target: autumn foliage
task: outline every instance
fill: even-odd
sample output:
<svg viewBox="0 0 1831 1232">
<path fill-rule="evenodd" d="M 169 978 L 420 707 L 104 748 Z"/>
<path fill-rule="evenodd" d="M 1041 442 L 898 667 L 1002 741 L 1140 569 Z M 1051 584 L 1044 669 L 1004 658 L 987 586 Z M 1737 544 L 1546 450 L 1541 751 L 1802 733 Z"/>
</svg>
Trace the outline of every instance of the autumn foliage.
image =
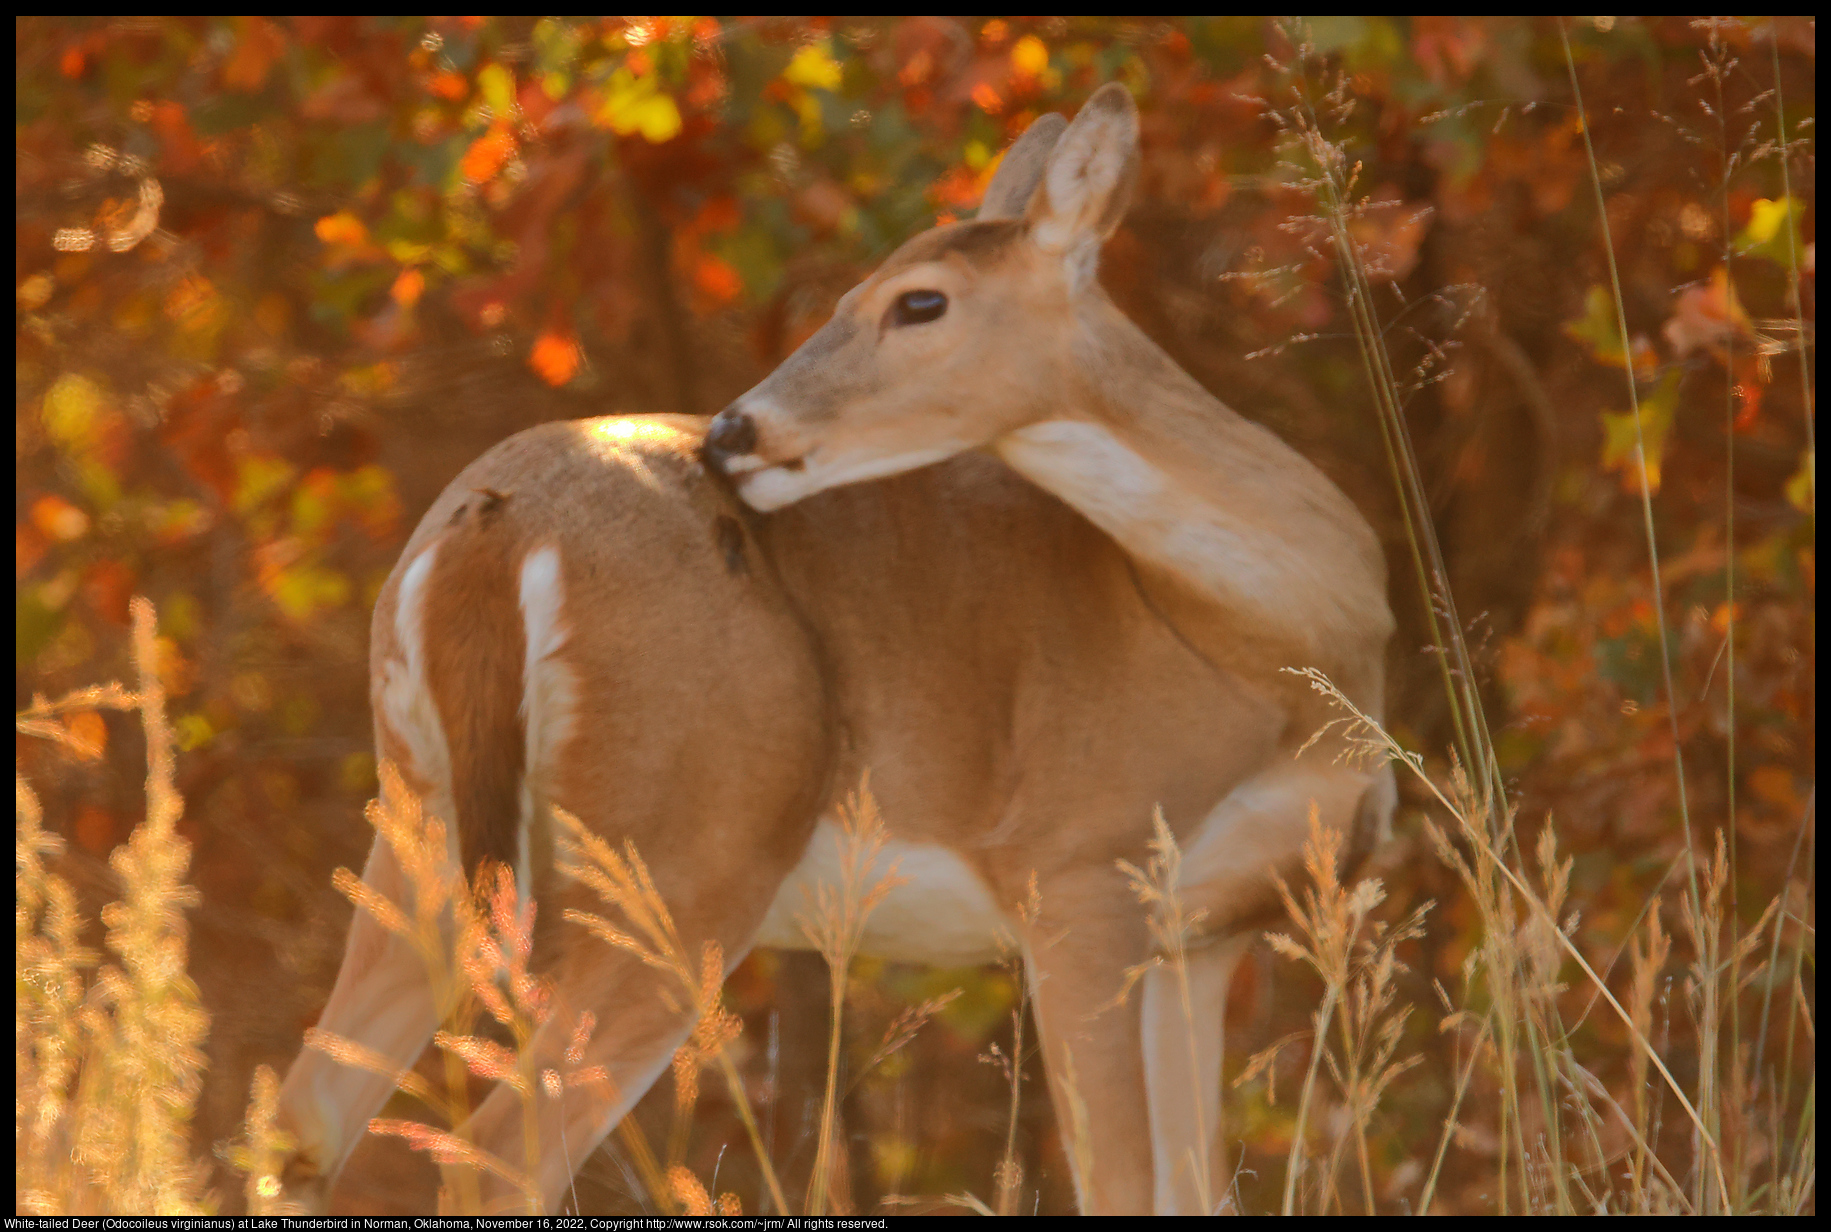
<svg viewBox="0 0 1831 1232">
<path fill-rule="evenodd" d="M 1681 18 L 21 18 L 16 23 L 16 706 L 128 674 L 136 595 L 158 610 L 157 637 L 143 618 L 140 662 L 157 671 L 192 851 L 192 974 L 210 1016 L 192 1156 L 206 1159 L 239 1125 L 260 1064 L 284 1066 L 321 1005 L 340 957 L 349 904 L 331 886 L 332 867 L 361 865 L 377 769 L 369 748 L 367 612 L 413 522 L 458 469 L 503 436 L 544 420 L 652 410 L 710 415 L 761 377 L 896 243 L 939 219 L 971 215 L 1002 147 L 1037 116 L 1123 81 L 1141 108 L 1141 188 L 1126 224 L 1108 246 L 1102 277 L 1115 300 L 1192 375 L 1317 460 L 1381 531 L 1402 626 L 1391 664 L 1395 736 L 1448 777 L 1454 719 L 1345 293 L 1336 226 L 1372 285 L 1407 426 L 1521 834 L 1520 851 L 1555 830 L 1573 944 L 1625 995 L 1644 981 L 1651 1034 L 1694 1081 L 1699 1053 L 1680 889 L 1724 841 L 1721 920 L 1734 938 L 1763 922 L 1775 953 L 1809 956 L 1749 968 L 1737 1043 L 1720 1062 L 1794 1123 L 1810 1107 L 1815 928 L 1815 23 Z M 1066 1210 L 1067 1166 L 1031 1056 L 980 1065 L 1009 1038 L 1020 988 L 1008 973 L 853 964 L 843 1044 L 849 1065 L 914 1005 L 936 1020 L 817 1115 L 828 1044 L 825 973 L 814 956 L 754 955 L 724 990 L 744 1034 L 727 1051 L 789 1187 L 805 1183 L 817 1151 L 853 1209 L 893 1194 L 992 1193 L 1015 1072 L 1026 1087 L 1007 1155 L 1022 1156 L 1025 1207 Z M 1435 1210 L 1494 1212 L 1494 1072 L 1462 1064 L 1485 1045 L 1437 992 L 1488 953 L 1472 891 L 1438 858 L 1424 821 L 1444 813 L 1421 789 L 1375 858 L 1395 992 L 1418 1010 L 1393 1047 L 1414 1061 L 1368 1115 L 1364 1193 L 1381 1211 L 1407 1210 L 1454 1103 Z M 118 895 L 110 859 L 146 812 L 132 716 L 100 705 L 58 713 L 60 736 L 23 733 L 17 758 L 43 806 L 35 851 L 95 906 Z M 1277 1209 L 1293 1135 L 1292 1092 L 1313 1067 L 1301 1039 L 1229 1091 L 1229 1139 L 1246 1144 L 1237 1200 L 1248 1210 Z M 761 1188 L 754 1165 L 719 1151 L 745 1139 L 730 1097 L 710 1087 L 686 1105 L 692 1131 L 664 1131 L 673 1097 L 663 1089 L 638 1111 L 657 1140 L 680 1142 L 662 1163 L 684 1210 Z M 1230 1010 L 1228 1067 L 1309 1026 L 1318 984 L 1262 946 L 1244 966 Z M 352 1210 L 426 1213 L 431 1173 L 393 1137 L 358 1154 L 341 1201 Z M 1573 1015 L 1599 1084 L 1626 1108 L 1660 1095 L 1607 1014 Z M 614 1142 L 585 1166 L 580 1197 L 594 1208 L 641 1209 L 640 1188 Z M 1302 134 L 1341 158 L 1350 196 L 1333 207 Z M 1774 1160 L 1797 1146 L 1727 1122 L 1739 1159 Z M 1645 950 L 1645 916 L 1663 912 L 1680 953 L 1663 969 Z M 1597 1132 L 1616 1161 L 1635 1151 L 1614 1127 Z M 1659 1132 L 1682 1147 L 1689 1127 L 1668 1109 Z"/>
</svg>

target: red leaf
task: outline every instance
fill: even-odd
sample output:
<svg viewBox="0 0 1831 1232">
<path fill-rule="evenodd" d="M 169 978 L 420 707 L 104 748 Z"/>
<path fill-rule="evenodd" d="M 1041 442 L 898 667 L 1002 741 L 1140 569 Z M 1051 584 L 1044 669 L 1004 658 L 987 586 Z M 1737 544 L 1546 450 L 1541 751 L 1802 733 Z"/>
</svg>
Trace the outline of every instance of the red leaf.
<svg viewBox="0 0 1831 1232">
<path fill-rule="evenodd" d="M 264 84 L 273 65 L 284 52 L 284 41 L 278 29 L 258 15 L 244 19 L 241 36 L 223 68 L 223 84 L 231 89 L 251 92 L 258 91 Z"/>
<path fill-rule="evenodd" d="M 742 290 L 742 279 L 737 270 L 724 260 L 712 254 L 702 254 L 696 264 L 694 271 L 694 282 L 697 290 L 715 305 L 721 306 L 735 299 Z"/>
<path fill-rule="evenodd" d="M 576 339 L 570 335 L 557 332 L 544 333 L 535 343 L 528 359 L 530 367 L 548 384 L 555 387 L 563 386 L 577 373 L 582 357 Z"/>
</svg>

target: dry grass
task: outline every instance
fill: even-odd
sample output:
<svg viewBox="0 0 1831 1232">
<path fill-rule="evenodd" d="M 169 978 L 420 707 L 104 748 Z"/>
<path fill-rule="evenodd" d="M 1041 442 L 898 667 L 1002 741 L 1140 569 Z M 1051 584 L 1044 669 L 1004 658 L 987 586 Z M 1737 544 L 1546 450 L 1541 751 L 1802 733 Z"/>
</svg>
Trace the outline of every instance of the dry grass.
<svg viewBox="0 0 1831 1232">
<path fill-rule="evenodd" d="M 1512 857 L 1515 816 L 1489 816 L 1486 794 L 1456 767 L 1445 783 L 1315 673 L 1309 680 L 1343 709 L 1344 734 L 1365 755 L 1400 761 L 1432 796 L 1448 825 L 1424 820 L 1425 833 L 1482 918 L 1481 942 L 1465 962 L 1459 996 L 1446 993 L 1437 1029 L 1461 1051 L 1456 1092 L 1435 1142 L 1415 1144 L 1432 1161 L 1407 1205 L 1428 1212 L 1475 1071 L 1484 1070 L 1499 1094 L 1496 1192 L 1500 1209 L 1536 1213 L 1799 1212 L 1809 1207 L 1815 1181 L 1813 1083 L 1796 1109 L 1736 1066 L 1725 1082 L 1703 1068 L 1682 1084 L 1654 1029 L 1661 982 L 1681 974 L 1698 1036 L 1729 1035 L 1722 1051 L 1740 1059 L 1729 1008 L 1779 963 L 1788 991 L 1785 1032 L 1815 1036 L 1801 971 L 1810 961 L 1808 932 L 1779 899 L 1726 951 L 1728 863 L 1723 840 L 1699 872 L 1699 900 L 1680 906 L 1689 958 L 1677 972 L 1657 901 L 1647 906 L 1620 997 L 1572 940 L 1578 919 L 1552 827 L 1541 829 L 1530 866 Z M 184 969 L 185 843 L 172 829 L 179 813 L 157 679 L 151 670 L 152 610 L 135 606 L 140 692 L 85 695 L 139 708 L 149 744 L 149 815 L 114 860 L 126 892 L 104 914 L 112 965 L 83 950 L 71 887 L 45 867 L 58 842 L 41 831 L 36 799 L 21 779 L 18 790 L 19 1209 L 44 1213 L 202 1211 L 215 1205 L 188 1150 L 187 1119 L 203 1077 L 198 1049 L 206 1023 Z M 408 870 L 415 902 L 391 904 L 345 871 L 336 880 L 360 908 L 421 948 L 447 1016 L 436 1042 L 449 1059 L 447 1091 L 347 1041 L 316 1031 L 307 1042 L 350 1064 L 386 1073 L 451 1127 L 467 1115 L 468 1075 L 509 1084 L 529 1111 L 520 1161 L 496 1159 L 451 1130 L 399 1119 L 373 1123 L 440 1160 L 505 1177 L 534 1205 L 535 1101 L 606 1075 L 577 1063 L 594 1024 L 578 1022 L 567 1070 L 533 1071 L 528 1044 L 554 1000 L 529 965 L 534 914 L 504 869 L 488 868 L 470 890 L 447 870 L 444 831 L 389 771 L 368 816 Z M 1421 931 L 1422 909 L 1393 925 L 1381 923 L 1379 883 L 1343 884 L 1336 871 L 1340 840 L 1312 822 L 1304 887 L 1279 886 L 1295 932 L 1271 934 L 1273 950 L 1312 969 L 1322 984 L 1283 1182 L 1284 1213 L 1373 1212 L 1378 1204 L 1368 1143 L 1382 1102 L 1416 1059 L 1400 1053 L 1411 1006 L 1398 998 L 1399 948 Z M 676 1076 L 716 1064 L 749 1132 L 770 1201 L 788 1211 L 729 1047 L 742 1027 L 721 1003 L 724 957 L 711 942 L 690 955 L 637 852 L 617 852 L 564 814 L 566 869 L 617 908 L 626 926 L 580 911 L 567 918 L 667 975 L 696 1026 Z M 804 928 L 832 965 L 832 1022 L 819 1152 L 805 1210 L 835 1212 L 848 1208 L 838 1161 L 839 1026 L 850 967 L 871 910 L 894 883 L 894 869 L 878 871 L 885 830 L 867 788 L 842 812 L 841 882 L 812 894 Z M 1200 923 L 1175 894 L 1179 849 L 1161 818 L 1146 867 L 1126 866 L 1166 963 L 1180 970 L 1189 933 Z M 275 1168 L 286 1146 L 274 1128 L 275 1077 L 258 1070 L 244 1136 L 224 1154 L 246 1177 L 248 1210 L 277 1214 Z M 710 1192 L 676 1157 L 661 1165 L 628 1117 L 622 1135 L 656 1210 L 735 1214 L 740 1197 Z M 1628 1045 L 1625 1105 L 1597 1075 L 1615 1058 L 1579 1055 L 1569 1011 L 1578 991 L 1619 1021 Z M 1013 1214 L 1020 1168 L 1014 1145 L 1021 1067 L 1004 1058 L 1011 1087 L 1010 1123 L 991 1205 L 966 1192 L 942 1200 L 984 1214 Z M 897 1052 L 946 1001 L 941 997 L 897 1018 L 864 1069 Z M 1671 1104 L 1691 1127 L 1688 1158 L 1675 1157 L 1660 1120 Z M 1251 1059 L 1235 1088 L 1271 1075 L 1286 1040 Z M 59 704 L 42 703 L 21 718 L 46 732 Z M 469 1025 L 486 1012 L 510 1043 L 499 1043 Z M 451 1209 L 475 1209 L 475 1192 L 444 1194 Z M 1068 1134 L 1085 1167 L 1086 1134 Z M 1020 1007 L 1012 1056 L 1023 1050 Z"/>
<path fill-rule="evenodd" d="M 819 1122 L 816 1155 L 805 1208 L 809 1215 L 850 1213 L 851 1199 L 837 1190 L 837 1181 L 845 1173 L 838 1156 L 844 1145 L 837 1126 L 843 1010 L 852 959 L 858 954 L 869 915 L 894 888 L 907 880 L 897 876 L 895 862 L 879 877 L 876 866 L 888 837 L 867 781 L 840 809 L 840 834 L 836 836 L 841 880 L 837 886 L 823 882 L 809 892 L 804 911 L 796 920 L 813 948 L 825 958 L 829 973 L 830 1023 L 825 1086 Z"/>
<path fill-rule="evenodd" d="M 1752 1111 L 1730 1112 L 1717 1075 L 1701 1064 L 1691 1088 L 1680 1083 L 1650 1031 L 1656 987 L 1672 952 L 1655 901 L 1647 906 L 1644 938 L 1634 944 L 1626 1006 L 1572 940 L 1580 917 L 1568 900 L 1571 861 L 1559 858 L 1553 827 L 1540 829 L 1533 870 L 1513 861 L 1495 834 L 1511 835 L 1516 817 L 1489 818 L 1481 794 L 1457 768 L 1446 785 L 1426 776 L 1422 763 L 1316 673 L 1305 674 L 1346 713 L 1347 735 L 1368 752 L 1407 766 L 1454 824 L 1447 831 L 1427 818 L 1422 825 L 1440 859 L 1455 871 L 1482 922 L 1482 940 L 1464 964 L 1462 996 L 1440 1020 L 1440 1031 L 1470 1040 L 1469 1066 L 1482 1062 L 1492 1071 L 1500 1098 L 1497 1190 L 1501 1209 L 1533 1214 L 1801 1213 L 1814 1183 L 1812 1094 L 1809 1088 L 1791 1150 L 1773 1150 L 1766 1169 L 1725 1147 L 1720 1126 L 1739 1119 L 1738 1135 L 1754 1129 Z M 1342 1060 L 1329 1062 L 1356 1136 L 1364 1133 L 1381 1093 L 1405 1068 L 1391 1059 L 1400 1015 L 1391 998 L 1392 945 L 1418 931 L 1419 915 L 1382 937 L 1378 928 L 1350 971 L 1351 944 L 1380 893 L 1373 882 L 1346 892 L 1331 871 L 1337 838 L 1318 833 L 1307 849 L 1306 865 L 1317 886 L 1300 902 L 1286 890 L 1285 903 L 1309 944 L 1273 936 L 1274 949 L 1314 966 L 1326 987 L 1314 1038 L 1323 1039 L 1334 1007 L 1359 1005 L 1359 1014 L 1343 1013 Z M 1728 1008 L 1766 968 L 1751 962 L 1771 930 L 1779 937 L 1784 915 L 1780 898 L 1770 902 L 1756 925 L 1727 956 L 1717 943 L 1728 922 L 1725 842 L 1719 833 L 1714 859 L 1701 871 L 1700 906 L 1682 910 L 1694 956 L 1685 969 L 1689 1005 L 1700 1040 L 1724 1033 L 1733 1022 Z M 1561 981 L 1573 965 L 1592 1004 L 1598 999 L 1619 1019 L 1628 1041 L 1633 1109 L 1623 1108 L 1596 1074 L 1612 1057 L 1578 1055 L 1567 1010 L 1573 990 Z M 1676 1102 L 1693 1129 L 1686 1165 L 1661 1157 L 1656 1111 L 1666 1095 Z M 1466 1070 L 1416 1209 L 1426 1214 L 1467 1082 Z M 1297 1210 L 1298 1155 L 1315 1073 L 1314 1057 L 1297 1114 L 1300 1130 L 1286 1181 L 1285 1211 Z M 1739 1111 L 1759 1107 L 1745 1076 L 1732 1075 Z M 1335 1201 L 1330 1162 L 1314 1210 Z M 1803 1029 L 1813 1031 L 1811 1010 L 1801 994 L 1793 1002 Z M 1803 960 L 1807 930 L 1793 934 Z M 1649 1069 L 1660 1079 L 1652 1093 L 1645 1089 Z M 1777 1138 L 1787 1127 L 1772 1122 L 1765 1128 Z"/>
<path fill-rule="evenodd" d="M 56 719 L 71 709 L 138 708 L 147 746 L 146 817 L 110 858 L 122 895 L 101 911 L 109 962 L 83 946 L 74 890 L 44 862 L 61 852 L 61 840 L 43 831 L 38 800 L 23 778 L 16 775 L 16 1206 L 32 1214 L 204 1213 L 209 1204 L 203 1185 L 205 1168 L 190 1155 L 188 1126 L 205 1076 L 201 1049 L 209 1023 L 187 971 L 186 908 L 196 904 L 195 892 L 184 883 L 191 846 L 175 832 L 183 804 L 175 789 L 172 738 L 158 674 L 154 611 L 145 599 L 135 599 L 131 607 L 137 694 L 112 684 L 52 702 L 38 700 L 16 720 L 19 732 L 61 740 L 80 755 L 90 751 Z"/>
</svg>

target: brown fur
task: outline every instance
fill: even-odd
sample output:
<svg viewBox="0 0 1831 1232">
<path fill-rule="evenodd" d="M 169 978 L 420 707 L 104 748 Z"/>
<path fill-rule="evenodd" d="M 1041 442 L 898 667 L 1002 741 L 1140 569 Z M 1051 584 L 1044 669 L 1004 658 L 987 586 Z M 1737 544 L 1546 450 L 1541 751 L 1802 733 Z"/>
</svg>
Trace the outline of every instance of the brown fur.
<svg viewBox="0 0 1831 1232">
<path fill-rule="evenodd" d="M 486 859 L 515 867 L 525 735 L 520 715 L 525 638 L 517 598 L 519 530 L 513 523 L 513 503 L 493 490 L 478 492 L 455 512 L 439 544 L 439 552 L 424 596 L 424 610 L 437 621 L 425 638 L 427 672 L 451 754 L 453 796 L 462 860 L 468 874 Z"/>
</svg>

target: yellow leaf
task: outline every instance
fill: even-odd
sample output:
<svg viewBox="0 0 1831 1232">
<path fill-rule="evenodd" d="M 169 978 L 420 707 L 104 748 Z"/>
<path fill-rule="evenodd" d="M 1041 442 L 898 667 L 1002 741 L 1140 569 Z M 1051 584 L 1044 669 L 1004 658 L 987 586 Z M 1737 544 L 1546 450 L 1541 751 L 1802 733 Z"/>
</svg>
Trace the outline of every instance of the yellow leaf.
<svg viewBox="0 0 1831 1232">
<path fill-rule="evenodd" d="M 1597 360 L 1617 366 L 1624 366 L 1625 352 L 1611 295 L 1607 287 L 1597 284 L 1590 287 L 1585 298 L 1585 309 L 1582 316 L 1565 324 L 1564 329 L 1566 335 L 1584 345 Z"/>
<path fill-rule="evenodd" d="M 1736 250 L 1745 255 L 1761 256 L 1783 265 L 1803 257 L 1804 247 L 1799 232 L 1800 203 L 1788 196 L 1777 200 L 1759 199 L 1753 203 L 1747 224 L 1736 242 Z"/>
<path fill-rule="evenodd" d="M 1042 73 L 1049 66 L 1049 56 L 1047 48 L 1040 39 L 1032 35 L 1026 35 L 1013 46 L 1010 57 L 1014 71 L 1021 76 L 1035 76 Z"/>
<path fill-rule="evenodd" d="M 652 77 L 638 78 L 625 67 L 612 75 L 597 117 L 601 123 L 620 135 L 639 133 L 648 141 L 657 144 L 672 139 L 681 129 L 682 119 L 673 98 L 661 91 Z"/>
<path fill-rule="evenodd" d="M 477 82 L 486 102 L 497 119 L 508 119 L 514 110 L 515 89 L 513 73 L 499 64 L 490 64 L 478 74 Z"/>
<path fill-rule="evenodd" d="M 1809 450 L 1802 452 L 1799 470 L 1785 483 L 1784 490 L 1789 503 L 1802 512 L 1809 513 L 1813 512 L 1815 488 L 1814 451 Z"/>
<path fill-rule="evenodd" d="M 45 394 L 43 408 L 43 421 L 50 438 L 67 448 L 83 449 L 89 445 L 102 408 L 104 393 L 97 383 L 81 375 L 67 374 L 58 379 Z"/>
<path fill-rule="evenodd" d="M 1744 234 L 1756 244 L 1768 243 L 1778 232 L 1780 227 L 1790 213 L 1791 198 L 1783 198 L 1779 200 L 1759 199 L 1753 203 L 1750 218 Z"/>
<path fill-rule="evenodd" d="M 805 46 L 798 50 L 782 74 L 783 78 L 792 84 L 831 91 L 839 89 L 844 70 L 831 54 L 829 41 L 822 40 Z"/>
</svg>

